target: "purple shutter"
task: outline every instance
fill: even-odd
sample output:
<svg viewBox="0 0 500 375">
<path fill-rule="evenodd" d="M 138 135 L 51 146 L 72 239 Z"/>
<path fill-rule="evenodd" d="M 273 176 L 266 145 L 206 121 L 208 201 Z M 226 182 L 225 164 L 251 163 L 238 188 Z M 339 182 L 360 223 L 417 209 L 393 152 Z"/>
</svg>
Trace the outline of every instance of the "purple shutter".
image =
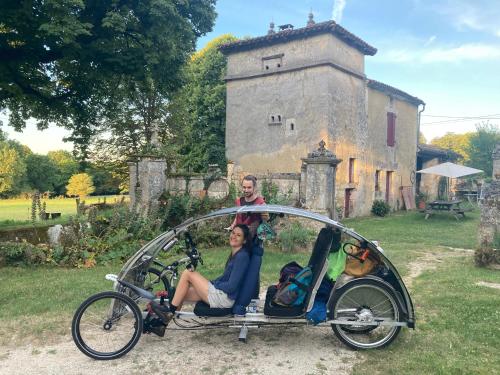
<svg viewBox="0 0 500 375">
<path fill-rule="evenodd" d="M 395 144 L 395 120 L 396 118 L 395 113 L 389 112 L 387 114 L 387 145 L 390 146 L 394 146 Z"/>
</svg>

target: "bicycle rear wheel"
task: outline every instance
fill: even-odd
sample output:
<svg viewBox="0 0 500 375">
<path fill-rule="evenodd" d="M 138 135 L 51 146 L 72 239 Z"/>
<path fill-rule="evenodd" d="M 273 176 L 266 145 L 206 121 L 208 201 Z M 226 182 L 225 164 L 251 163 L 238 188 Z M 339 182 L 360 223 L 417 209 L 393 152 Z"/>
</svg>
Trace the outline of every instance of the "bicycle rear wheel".
<svg viewBox="0 0 500 375">
<path fill-rule="evenodd" d="M 390 344 L 399 334 L 401 326 L 397 325 L 402 314 L 401 309 L 393 292 L 390 288 L 383 284 L 374 280 L 359 279 L 353 281 L 336 291 L 330 307 L 330 319 L 344 321 L 351 324 L 332 324 L 332 328 L 336 336 L 346 345 L 354 349 L 371 349 L 384 347 Z M 378 325 L 363 325 L 367 323 L 374 323 Z M 352 324 L 357 322 L 361 324 Z"/>
<path fill-rule="evenodd" d="M 129 297 L 121 293 L 111 291 L 107 291 L 92 296 L 82 303 L 75 314 L 72 323 L 72 333 L 73 339 L 78 349 L 91 358 L 98 360 L 109 360 L 118 358 L 129 352 L 136 344 L 141 336 L 143 325 L 142 313 L 135 302 Z"/>
</svg>

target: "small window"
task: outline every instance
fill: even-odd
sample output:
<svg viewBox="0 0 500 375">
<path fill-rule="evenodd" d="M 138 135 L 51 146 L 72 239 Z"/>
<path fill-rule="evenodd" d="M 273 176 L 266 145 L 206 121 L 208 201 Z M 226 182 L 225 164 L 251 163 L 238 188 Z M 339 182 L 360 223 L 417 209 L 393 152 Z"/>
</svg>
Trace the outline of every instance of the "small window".
<svg viewBox="0 0 500 375">
<path fill-rule="evenodd" d="M 282 116 L 279 114 L 272 114 L 274 115 L 269 115 L 268 119 L 268 123 L 272 125 L 281 124 L 282 122 Z"/>
<path fill-rule="evenodd" d="M 284 53 L 278 53 L 280 54 L 276 54 L 269 56 L 265 56 L 261 58 L 262 60 L 262 64 L 261 69 L 265 71 L 271 71 L 269 72 L 275 71 L 280 68 L 283 64 Z"/>
<path fill-rule="evenodd" d="M 392 112 L 388 112 L 387 115 L 387 146 L 393 147 L 395 144 L 395 134 L 396 118 L 396 114 Z"/>
<path fill-rule="evenodd" d="M 375 175 L 375 191 L 380 191 L 380 170 L 376 170 Z"/>
<path fill-rule="evenodd" d="M 354 181 L 354 174 L 355 162 L 355 158 L 349 158 L 349 183 L 353 183 Z"/>
<path fill-rule="evenodd" d="M 291 123 L 290 126 L 290 130 L 293 131 L 294 129 L 294 123 Z"/>
</svg>

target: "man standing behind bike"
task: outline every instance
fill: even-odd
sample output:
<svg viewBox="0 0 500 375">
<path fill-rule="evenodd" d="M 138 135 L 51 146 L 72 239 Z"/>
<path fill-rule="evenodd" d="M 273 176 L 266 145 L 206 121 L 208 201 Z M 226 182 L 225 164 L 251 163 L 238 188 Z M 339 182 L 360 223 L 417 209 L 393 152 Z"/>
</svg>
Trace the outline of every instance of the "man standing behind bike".
<svg viewBox="0 0 500 375">
<path fill-rule="evenodd" d="M 236 199 L 235 206 L 262 205 L 266 204 L 265 199 L 257 194 L 257 178 L 252 175 L 246 175 L 242 181 L 242 186 L 243 196 Z M 268 220 L 270 216 L 266 213 L 251 213 L 249 214 L 243 213 L 237 215 L 230 227 L 226 228 L 231 231 L 236 225 L 241 224 L 247 225 L 249 227 L 251 238 L 255 237 L 259 224 L 264 220 Z"/>
</svg>

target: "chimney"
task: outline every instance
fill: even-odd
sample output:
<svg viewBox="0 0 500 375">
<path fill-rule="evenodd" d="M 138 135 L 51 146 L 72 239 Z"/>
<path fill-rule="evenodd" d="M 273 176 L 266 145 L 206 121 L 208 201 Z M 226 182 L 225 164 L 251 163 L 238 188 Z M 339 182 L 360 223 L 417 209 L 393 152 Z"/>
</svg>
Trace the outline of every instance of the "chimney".
<svg viewBox="0 0 500 375">
<path fill-rule="evenodd" d="M 273 21 L 271 21 L 269 26 L 268 35 L 270 35 L 275 34 L 275 30 L 274 29 L 275 25 Z"/>
<path fill-rule="evenodd" d="M 309 27 L 315 25 L 315 22 L 313 18 L 314 17 L 312 11 L 313 10 L 311 10 L 308 16 L 307 27 Z"/>
</svg>

